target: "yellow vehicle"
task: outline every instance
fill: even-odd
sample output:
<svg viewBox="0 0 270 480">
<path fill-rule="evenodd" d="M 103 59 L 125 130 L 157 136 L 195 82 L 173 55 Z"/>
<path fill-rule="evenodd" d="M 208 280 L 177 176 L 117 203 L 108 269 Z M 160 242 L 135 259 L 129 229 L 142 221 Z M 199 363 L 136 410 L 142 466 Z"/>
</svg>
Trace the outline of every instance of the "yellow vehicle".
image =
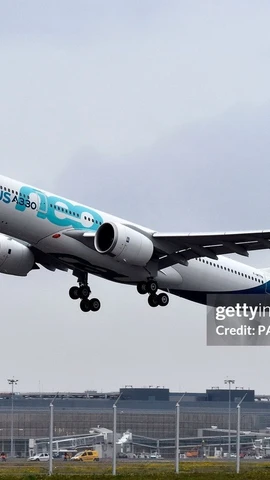
<svg viewBox="0 0 270 480">
<path fill-rule="evenodd" d="M 78 452 L 73 458 L 72 456 L 71 460 L 78 461 L 86 461 L 84 462 L 93 461 L 99 461 L 99 456 L 97 451 L 95 450 L 84 450 L 86 451 Z"/>
</svg>

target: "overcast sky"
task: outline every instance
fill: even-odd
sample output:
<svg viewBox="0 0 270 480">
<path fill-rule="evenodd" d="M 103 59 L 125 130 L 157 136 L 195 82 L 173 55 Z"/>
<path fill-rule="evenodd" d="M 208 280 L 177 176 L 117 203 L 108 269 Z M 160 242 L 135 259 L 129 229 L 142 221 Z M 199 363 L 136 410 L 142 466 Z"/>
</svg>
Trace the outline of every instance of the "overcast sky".
<svg viewBox="0 0 270 480">
<path fill-rule="evenodd" d="M 270 123 L 270 60 L 269 2 L 224 1 L 138 0 L 75 0 L 29 0 L 8 2 L 0 0 L 0 139 L 1 173 L 161 231 L 215 231 L 269 229 Z M 113 284 L 94 277 L 89 278 L 92 290 L 102 303 L 102 309 L 97 313 L 82 314 L 77 303 L 69 299 L 68 290 L 75 282 L 70 273 L 53 273 L 35 270 L 25 279 L 1 276 L 1 363 L 0 390 L 8 390 L 7 378 L 14 376 L 19 379 L 18 391 L 41 390 L 113 390 L 128 384 L 135 386 L 161 385 L 173 390 L 200 391 L 222 384 L 227 376 L 235 379 L 237 386 L 255 388 L 258 393 L 270 393 L 270 385 L 260 373 L 269 363 L 270 347 L 206 347 L 206 308 L 172 296 L 168 308 L 150 309 L 145 297 L 138 295 L 135 288 Z M 256 266 L 270 266 L 270 252 L 252 253 L 247 262 Z"/>
</svg>

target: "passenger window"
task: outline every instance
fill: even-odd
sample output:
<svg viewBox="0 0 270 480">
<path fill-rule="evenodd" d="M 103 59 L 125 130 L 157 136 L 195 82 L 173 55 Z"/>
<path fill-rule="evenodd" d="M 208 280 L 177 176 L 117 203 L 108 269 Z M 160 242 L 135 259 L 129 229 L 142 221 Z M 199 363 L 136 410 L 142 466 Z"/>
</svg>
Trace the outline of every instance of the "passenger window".
<svg viewBox="0 0 270 480">
<path fill-rule="evenodd" d="M 10 192 L 10 189 L 8 187 L 8 192 Z"/>
</svg>

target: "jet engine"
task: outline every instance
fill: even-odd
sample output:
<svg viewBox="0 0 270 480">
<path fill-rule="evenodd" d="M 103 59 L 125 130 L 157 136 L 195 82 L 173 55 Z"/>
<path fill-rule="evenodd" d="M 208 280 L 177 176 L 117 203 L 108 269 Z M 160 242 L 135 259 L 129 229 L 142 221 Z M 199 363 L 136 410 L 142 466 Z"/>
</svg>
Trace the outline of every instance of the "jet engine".
<svg viewBox="0 0 270 480">
<path fill-rule="evenodd" d="M 120 262 L 125 262 L 131 265 L 140 266 L 145 266 L 149 261 L 153 255 L 154 247 L 152 241 L 144 235 L 124 225 L 110 222 L 106 222 L 100 226 L 95 235 L 94 245 L 97 252 L 115 257 L 116 260 Z"/>
<path fill-rule="evenodd" d="M 8 274 L 18 276 L 26 276 L 30 272 L 34 265 L 35 261 L 33 254 L 28 247 L 22 244 L 15 240 L 0 234 L 0 273 Z"/>
</svg>

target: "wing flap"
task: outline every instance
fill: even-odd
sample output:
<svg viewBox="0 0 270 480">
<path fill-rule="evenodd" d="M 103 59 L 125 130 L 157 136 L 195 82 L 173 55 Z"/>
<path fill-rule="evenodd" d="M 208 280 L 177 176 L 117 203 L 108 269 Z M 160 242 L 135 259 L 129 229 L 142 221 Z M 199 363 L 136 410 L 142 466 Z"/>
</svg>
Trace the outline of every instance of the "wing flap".
<svg viewBox="0 0 270 480">
<path fill-rule="evenodd" d="M 188 260 L 199 257 L 207 257 L 213 259 L 217 259 L 218 255 L 235 253 L 247 257 L 250 251 L 266 249 L 270 249 L 270 230 L 263 231 L 241 232 L 207 233 L 161 233 L 157 232 L 153 234 L 153 241 L 160 254 L 159 267 L 162 268 L 178 263 L 187 264 Z"/>
</svg>

